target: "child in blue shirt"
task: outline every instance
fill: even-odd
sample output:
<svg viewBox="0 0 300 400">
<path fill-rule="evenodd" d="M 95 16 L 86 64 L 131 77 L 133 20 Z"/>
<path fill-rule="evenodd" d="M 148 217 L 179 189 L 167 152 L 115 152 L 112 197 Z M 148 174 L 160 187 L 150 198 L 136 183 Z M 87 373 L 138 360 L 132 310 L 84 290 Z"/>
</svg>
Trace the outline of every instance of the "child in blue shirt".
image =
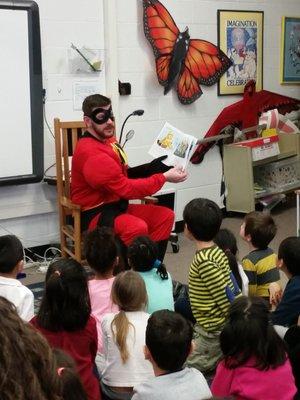
<svg viewBox="0 0 300 400">
<path fill-rule="evenodd" d="M 150 315 L 157 310 L 166 309 L 173 311 L 174 307 L 172 280 L 170 275 L 166 270 L 165 266 L 158 258 L 158 250 L 155 243 L 148 236 L 140 236 L 135 238 L 135 239 L 128 248 L 128 260 L 130 267 L 141 275 L 145 282 L 148 298 L 148 304 L 147 311 Z"/>
<path fill-rule="evenodd" d="M 288 282 L 284 291 L 281 299 L 275 311 L 272 313 L 271 318 L 274 325 L 280 325 L 289 327 L 296 323 L 300 314 L 300 237 L 288 237 L 282 241 L 279 247 L 278 254 L 277 267 L 283 271 L 288 278 Z"/>
</svg>

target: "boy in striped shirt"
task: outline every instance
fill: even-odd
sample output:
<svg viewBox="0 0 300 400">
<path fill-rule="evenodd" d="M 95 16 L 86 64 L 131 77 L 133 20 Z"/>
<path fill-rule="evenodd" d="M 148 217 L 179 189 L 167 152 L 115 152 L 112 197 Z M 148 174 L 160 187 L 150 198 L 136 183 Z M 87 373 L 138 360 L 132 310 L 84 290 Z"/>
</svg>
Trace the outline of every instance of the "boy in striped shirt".
<svg viewBox="0 0 300 400">
<path fill-rule="evenodd" d="M 249 280 L 249 296 L 259 296 L 271 303 L 274 297 L 281 291 L 280 282 L 280 276 L 276 264 L 277 260 L 277 256 L 272 249 L 268 247 L 269 243 L 272 241 L 276 234 L 277 229 L 273 218 L 268 213 L 255 211 L 246 215 L 240 230 L 240 235 L 249 245 L 250 253 L 243 258 L 242 263 L 243 268 Z M 270 289 L 271 282 L 272 284 Z"/>
<path fill-rule="evenodd" d="M 235 289 L 230 276 L 230 269 L 227 257 L 224 253 L 213 241 L 221 225 L 222 219 L 222 214 L 220 208 L 211 200 L 200 198 L 189 201 L 184 210 L 183 216 L 185 224 L 185 235 L 190 239 L 194 241 L 197 249 L 189 271 L 189 294 L 192 312 L 196 322 L 194 329 L 194 340 L 195 348 L 188 360 L 188 365 L 195 368 L 208 375 L 214 372 L 216 365 L 222 354 L 219 343 L 219 336 L 225 322 L 230 302 L 228 292 L 234 293 Z"/>
</svg>

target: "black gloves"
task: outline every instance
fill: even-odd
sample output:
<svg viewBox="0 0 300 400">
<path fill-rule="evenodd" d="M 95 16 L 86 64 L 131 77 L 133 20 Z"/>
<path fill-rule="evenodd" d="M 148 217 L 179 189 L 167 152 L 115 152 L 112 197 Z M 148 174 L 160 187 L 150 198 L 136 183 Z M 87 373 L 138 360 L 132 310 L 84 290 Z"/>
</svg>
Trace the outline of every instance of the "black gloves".
<svg viewBox="0 0 300 400">
<path fill-rule="evenodd" d="M 165 155 L 152 160 L 149 164 L 149 166 L 148 168 L 151 176 L 152 175 L 158 173 L 163 173 L 167 171 L 172 168 L 172 166 L 168 166 L 161 162 L 164 160 L 169 156 Z"/>
<path fill-rule="evenodd" d="M 168 155 L 164 155 L 153 160 L 149 163 L 140 165 L 135 167 L 129 168 L 127 172 L 129 178 L 146 178 L 158 173 L 163 173 L 167 171 L 173 167 L 169 166 L 168 166 L 162 163 L 162 160 L 166 159 Z"/>
</svg>

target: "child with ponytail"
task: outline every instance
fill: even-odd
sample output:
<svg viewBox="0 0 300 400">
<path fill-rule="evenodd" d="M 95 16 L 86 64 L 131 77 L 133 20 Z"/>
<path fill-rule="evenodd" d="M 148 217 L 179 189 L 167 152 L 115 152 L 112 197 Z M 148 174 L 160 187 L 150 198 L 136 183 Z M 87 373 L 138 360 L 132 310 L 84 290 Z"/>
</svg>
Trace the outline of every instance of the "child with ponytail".
<svg viewBox="0 0 300 400">
<path fill-rule="evenodd" d="M 220 229 L 214 239 L 215 244 L 225 253 L 228 259 L 229 265 L 232 272 L 238 285 L 241 290 L 243 295 L 248 296 L 248 283 L 249 281 L 244 271 L 242 266 L 238 262 L 236 257 L 238 252 L 237 243 L 236 239 L 234 235 L 230 230 L 226 229 Z"/>
<path fill-rule="evenodd" d="M 59 382 L 61 387 L 62 395 L 62 400 L 88 400 L 78 373 L 76 369 L 76 365 L 74 361 L 68 354 L 58 348 L 53 349 L 53 354 L 58 366 L 57 370 L 57 374 L 59 378 Z"/>
<path fill-rule="evenodd" d="M 148 303 L 147 312 L 151 314 L 156 311 L 163 309 L 167 309 L 174 312 L 174 305 L 172 281 L 170 274 L 167 271 L 165 266 L 158 258 L 158 250 L 155 243 L 147 236 L 139 236 L 132 242 L 128 249 L 128 261 L 131 268 L 139 273 L 145 282 L 148 298 Z"/>
<path fill-rule="evenodd" d="M 86 275 L 80 263 L 72 259 L 60 259 L 50 264 L 46 276 L 45 285 L 45 289 L 40 308 L 36 316 L 30 321 L 47 339 L 52 348 L 61 348 L 74 359 L 76 366 L 89 400 L 100 400 L 100 394 L 99 382 L 94 372 L 95 359 L 97 350 L 97 334 L 96 321 L 91 315 L 91 308 Z"/>
<path fill-rule="evenodd" d="M 267 303 L 261 297 L 250 297 L 240 296 L 230 306 L 227 320 L 220 336 L 220 344 L 224 359 L 219 364 L 211 388 L 213 395 L 218 396 L 233 396 L 238 400 L 293 400 L 297 391 L 290 363 L 287 356 L 285 344 L 275 331 L 270 321 L 270 316 Z"/>
<path fill-rule="evenodd" d="M 152 367 L 149 361 L 145 360 L 143 353 L 143 348 L 145 344 L 145 335 L 147 323 L 149 316 L 145 311 L 147 303 L 147 296 L 145 284 L 140 275 L 134 271 L 126 271 L 116 276 L 112 289 L 112 300 L 121 310 L 117 313 L 106 314 L 102 320 L 103 344 L 103 352 L 105 360 L 105 364 L 101 381 L 102 391 L 106 398 L 110 399 L 123 400 L 131 399 L 134 386 L 146 381 L 154 376 Z"/>
</svg>

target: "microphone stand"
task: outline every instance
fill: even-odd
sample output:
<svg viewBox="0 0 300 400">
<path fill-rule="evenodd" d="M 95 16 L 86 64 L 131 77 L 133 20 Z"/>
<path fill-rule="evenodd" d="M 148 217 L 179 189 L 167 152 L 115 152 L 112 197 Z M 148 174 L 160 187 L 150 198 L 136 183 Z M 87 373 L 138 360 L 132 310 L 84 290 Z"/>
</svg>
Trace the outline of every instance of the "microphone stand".
<svg viewBox="0 0 300 400">
<path fill-rule="evenodd" d="M 136 110 L 134 111 L 130 114 L 127 116 L 122 125 L 120 134 L 119 143 L 120 144 L 121 144 L 122 136 L 123 136 L 123 132 L 125 125 L 127 121 L 131 116 L 136 116 L 134 115 L 140 116 L 144 114 L 144 110 Z"/>
<path fill-rule="evenodd" d="M 130 117 L 134 115 L 133 113 L 132 113 L 128 115 L 124 121 L 122 125 L 120 134 L 119 143 L 121 146 L 121 142 L 124 128 L 127 121 Z"/>
</svg>

